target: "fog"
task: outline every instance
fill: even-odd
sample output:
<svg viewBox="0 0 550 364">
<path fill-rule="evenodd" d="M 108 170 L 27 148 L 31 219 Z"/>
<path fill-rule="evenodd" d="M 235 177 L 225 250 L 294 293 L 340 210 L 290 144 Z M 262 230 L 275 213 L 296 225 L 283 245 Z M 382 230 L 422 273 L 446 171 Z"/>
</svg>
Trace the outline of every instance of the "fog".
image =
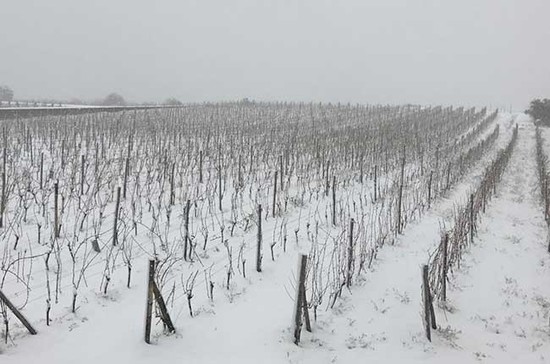
<svg viewBox="0 0 550 364">
<path fill-rule="evenodd" d="M 424 104 L 487 105 L 522 110 L 532 97 L 550 97 L 550 0 L 351 0 L 347 1 L 301 0 L 257 1 L 249 0 L 171 0 L 47 0 L 0 0 L 0 84 L 9 85 L 20 98 L 96 99 L 116 91 L 132 102 L 161 101 L 171 96 L 187 102 L 241 99 L 399 104 L 404 103 Z"/>
</svg>

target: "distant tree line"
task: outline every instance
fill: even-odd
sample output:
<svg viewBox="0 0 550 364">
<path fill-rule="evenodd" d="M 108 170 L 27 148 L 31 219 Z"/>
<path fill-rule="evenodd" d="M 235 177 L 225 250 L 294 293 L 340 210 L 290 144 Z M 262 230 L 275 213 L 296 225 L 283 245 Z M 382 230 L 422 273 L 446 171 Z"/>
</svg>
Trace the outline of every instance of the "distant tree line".
<svg viewBox="0 0 550 364">
<path fill-rule="evenodd" d="M 541 125 L 550 126 L 550 99 L 535 99 L 531 101 L 529 109 L 524 112 L 529 115 L 534 119 L 536 123 Z"/>
<path fill-rule="evenodd" d="M 16 104 L 16 106 L 25 106 L 29 107 L 33 106 L 35 107 L 47 105 L 50 106 L 66 104 L 81 105 L 91 105 L 114 106 L 125 106 L 129 105 L 125 98 L 116 92 L 112 92 L 102 99 L 98 99 L 93 101 L 87 101 L 76 98 L 73 98 L 68 101 L 52 100 L 20 100 Z M 10 103 L 14 101 L 14 92 L 9 86 L 0 86 L 0 102 Z M 165 100 L 161 105 L 174 106 L 180 106 L 184 104 L 181 101 L 173 97 Z M 141 105 L 160 105 L 160 103 L 154 102 L 146 102 Z"/>
<path fill-rule="evenodd" d="M 5 101 L 10 102 L 13 100 L 14 94 L 13 90 L 10 87 L 6 86 L 0 86 L 0 101 Z"/>
<path fill-rule="evenodd" d="M 165 100 L 164 105 L 176 106 L 180 106 L 184 104 L 176 98 L 167 98 L 169 99 Z"/>
<path fill-rule="evenodd" d="M 105 97 L 102 104 L 105 106 L 126 106 L 127 104 L 124 98 L 120 95 L 116 93 L 111 93 Z"/>
</svg>

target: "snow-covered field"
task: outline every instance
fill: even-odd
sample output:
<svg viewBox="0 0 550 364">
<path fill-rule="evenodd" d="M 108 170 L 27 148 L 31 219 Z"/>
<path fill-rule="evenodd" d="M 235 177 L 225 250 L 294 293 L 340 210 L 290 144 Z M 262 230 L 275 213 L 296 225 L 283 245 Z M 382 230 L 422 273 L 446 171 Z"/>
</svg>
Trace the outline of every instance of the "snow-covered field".
<svg viewBox="0 0 550 364">
<path fill-rule="evenodd" d="M 227 104 L 181 110 L 89 115 L 4 123 L 8 142 L 6 169 L 9 189 L 1 237 L 3 289 L 39 332 L 30 336 L 8 311 L 9 337 L 0 344 L 0 363 L 89 363 L 106 362 L 135 363 L 186 361 L 192 363 L 351 363 L 362 362 L 387 363 L 550 362 L 550 258 L 535 157 L 535 127 L 526 115 L 439 108 L 360 108 L 340 106 Z M 497 191 L 481 218 L 474 242 L 450 277 L 446 305 L 435 302 L 438 327 L 429 343 L 423 331 L 420 269 L 440 243 L 441 226 L 451 229 L 456 206 L 466 201 L 499 151 L 509 143 L 515 124 L 519 125 L 518 140 Z M 153 317 L 152 345 L 144 343 L 148 258 L 156 258 L 160 267 L 157 278 L 177 333 L 166 335 L 157 317 Z M 293 313 L 299 252 L 310 255 L 306 287 L 313 332 L 303 329 L 299 346 L 293 343 Z M 127 183 L 128 191 L 119 211 L 117 246 L 112 243 L 116 188 Z M 53 235 L 53 184 L 59 180 L 61 215 L 60 238 Z M 262 271 L 256 273 L 257 205 L 262 203 Z M 184 227 L 187 200 L 191 201 L 188 232 Z M 544 131 L 546 152 L 550 156 L 550 132 Z M 349 250 L 350 219 L 356 223 Z M 40 164 L 44 163 L 43 182 L 39 184 Z M 195 273 L 190 300 L 186 291 Z M 51 322 L 47 325 L 45 312 L 49 306 Z M 95 239 L 102 252 L 91 249 Z M 275 178 L 279 193 L 273 198 Z M 132 283 L 126 287 L 130 266 Z M 184 251 L 185 241 L 194 248 Z"/>
</svg>

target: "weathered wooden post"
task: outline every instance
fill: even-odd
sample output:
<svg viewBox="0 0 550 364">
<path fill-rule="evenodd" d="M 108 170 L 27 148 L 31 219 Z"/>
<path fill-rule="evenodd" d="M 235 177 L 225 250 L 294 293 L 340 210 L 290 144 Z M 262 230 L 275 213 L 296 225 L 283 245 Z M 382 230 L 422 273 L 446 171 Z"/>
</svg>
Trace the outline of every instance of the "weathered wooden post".
<svg viewBox="0 0 550 364">
<path fill-rule="evenodd" d="M 304 308 L 305 288 L 305 284 L 307 264 L 307 258 L 308 258 L 306 254 L 301 254 L 299 262 L 298 271 L 299 273 L 297 285 L 297 290 L 295 302 L 294 325 L 294 342 L 297 346 L 300 341 L 302 322 L 302 317 Z"/>
<path fill-rule="evenodd" d="M 118 234 L 118 222 L 120 206 L 121 191 L 121 187 L 119 185 L 117 188 L 116 198 L 116 202 L 114 214 L 114 218 L 113 233 L 112 242 L 113 246 L 117 246 Z"/>
<path fill-rule="evenodd" d="M 336 176 L 333 176 L 332 193 L 332 222 L 333 226 L 336 226 Z"/>
<path fill-rule="evenodd" d="M 445 233 L 442 240 L 442 265 L 443 265 L 441 281 L 442 279 L 442 288 L 441 297 L 442 301 L 446 302 L 446 292 L 447 270 L 447 264 L 448 257 L 447 259 L 448 249 L 448 233 Z"/>
<path fill-rule="evenodd" d="M 378 201 L 377 200 L 378 184 L 378 175 L 377 177 L 378 171 L 378 167 L 379 166 L 375 165 L 374 170 L 374 202 Z"/>
<path fill-rule="evenodd" d="M 256 264 L 256 268 L 257 272 L 261 272 L 262 270 L 261 266 L 262 258 L 262 251 L 261 253 L 262 245 L 262 207 L 260 203 L 258 206 L 258 222 L 257 241 L 257 245 Z"/>
<path fill-rule="evenodd" d="M 174 182 L 175 174 L 175 167 L 176 165 L 174 161 L 172 164 L 170 179 L 170 205 L 174 205 L 175 201 L 175 180 Z"/>
<path fill-rule="evenodd" d="M 184 260 L 187 260 L 186 261 L 191 258 L 190 254 L 188 254 L 189 249 L 190 250 L 188 246 L 189 242 L 189 225 L 190 205 L 190 200 L 187 200 L 185 211 L 185 221 L 184 226 L 185 230 L 184 245 Z"/>
<path fill-rule="evenodd" d="M 279 174 L 280 178 L 280 184 L 279 189 L 282 191 L 284 188 L 284 178 L 283 180 L 284 174 L 283 158 L 282 154 L 279 158 L 280 160 L 280 170 Z"/>
<path fill-rule="evenodd" d="M 58 203 L 59 195 L 59 190 L 58 183 L 57 181 L 54 185 L 54 237 L 57 238 L 61 237 L 60 236 L 59 221 L 59 207 Z"/>
<path fill-rule="evenodd" d="M 220 164 L 218 172 L 218 185 L 219 193 L 218 198 L 219 196 L 219 210 L 222 211 L 223 211 L 222 201 L 223 201 L 222 179 L 222 168 Z"/>
<path fill-rule="evenodd" d="M 350 231 L 349 235 L 348 252 L 348 262 L 347 273 L 346 286 L 349 288 L 351 285 L 352 278 L 353 264 L 353 258 L 354 260 L 353 254 L 354 250 L 353 249 L 353 237 L 354 223 L 354 219 L 352 218 L 350 222 Z"/>
<path fill-rule="evenodd" d="M 40 161 L 40 172 L 39 176 L 40 190 L 44 189 L 43 188 L 43 169 L 44 165 L 43 160 L 43 152 L 41 152 Z"/>
<path fill-rule="evenodd" d="M 203 184 L 203 152 L 202 149 L 199 153 L 199 183 Z"/>
<path fill-rule="evenodd" d="M 129 173 L 129 158 L 128 156 L 125 160 L 124 181 L 123 179 L 123 199 L 126 199 L 127 193 L 127 188 Z"/>
<path fill-rule="evenodd" d="M 81 156 L 81 176 L 80 185 L 80 196 L 83 196 L 84 194 L 84 190 L 85 172 L 85 156 L 83 153 Z"/>
<path fill-rule="evenodd" d="M 150 344 L 151 325 L 152 317 L 153 302 L 154 298 L 153 288 L 155 272 L 155 260 L 150 258 L 149 263 L 149 268 L 148 281 L 146 310 L 145 327 L 145 342 Z"/>
<path fill-rule="evenodd" d="M 278 172 L 279 171 L 275 171 L 274 180 L 274 186 L 273 199 L 272 212 L 272 216 L 275 217 L 276 213 L 276 204 L 277 190 Z"/>
<path fill-rule="evenodd" d="M 422 270 L 422 279 L 423 301 L 424 311 L 423 318 L 425 331 L 427 339 L 431 342 L 431 329 L 437 329 L 434 310 L 429 284 L 428 269 L 428 265 L 423 265 Z"/>
<path fill-rule="evenodd" d="M 4 294 L 0 289 L 0 301 L 2 301 L 13 313 L 19 320 L 27 329 L 31 335 L 35 335 L 38 333 L 37 332 L 21 313 Z"/>
<path fill-rule="evenodd" d="M 401 234 L 402 232 L 402 201 L 404 181 L 404 171 L 406 159 L 405 158 L 405 147 L 403 147 L 403 153 L 401 169 L 400 174 L 400 183 L 397 200 L 397 204 L 396 227 L 396 234 Z"/>
</svg>

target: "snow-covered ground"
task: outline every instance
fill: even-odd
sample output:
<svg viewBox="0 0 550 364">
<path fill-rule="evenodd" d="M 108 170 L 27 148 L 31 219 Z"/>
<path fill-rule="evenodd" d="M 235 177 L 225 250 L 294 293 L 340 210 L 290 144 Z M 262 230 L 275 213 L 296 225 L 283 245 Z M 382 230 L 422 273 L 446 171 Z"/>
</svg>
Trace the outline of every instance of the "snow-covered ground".
<svg viewBox="0 0 550 364">
<path fill-rule="evenodd" d="M 471 362 L 526 363 L 550 363 L 550 258 L 547 252 L 547 229 L 540 205 L 536 174 L 534 126 L 525 115 L 501 114 L 496 122 L 502 127 L 497 146 L 502 148 L 510 139 L 512 122 L 520 123 L 519 140 L 502 181 L 482 220 L 475 242 L 451 280 L 447 309 L 436 308 L 439 330 L 434 333 L 432 344 L 424 338 L 421 314 L 420 269 L 439 242 L 440 223 L 450 220 L 455 204 L 465 200 L 496 153 L 495 147 L 444 197 L 419 219 L 408 225 L 395 244 L 382 247 L 371 270 L 361 277 L 331 310 L 324 303 L 311 333 L 303 332 L 300 346 L 293 345 L 292 336 L 292 313 L 298 248 L 291 254 L 276 253 L 274 264 L 266 255 L 262 274 L 247 270 L 247 279 L 241 278 L 238 286 L 228 290 L 215 289 L 213 302 L 197 306 L 196 317 L 190 318 L 185 305 L 170 312 L 178 330 L 176 335 L 156 337 L 152 346 L 143 342 L 146 284 L 146 260 L 136 260 L 135 276 L 131 290 L 114 285 L 107 297 L 99 293 L 82 295 L 83 303 L 73 315 L 67 301 L 66 314 L 56 316 L 54 324 L 33 336 L 17 336 L 15 342 L 0 357 L 0 363 L 29 363 L 38 360 L 47 363 L 95 363 L 99 361 L 137 364 L 153 362 L 228 363 L 354 363 L 358 362 L 389 363 L 467 363 Z"/>
</svg>

